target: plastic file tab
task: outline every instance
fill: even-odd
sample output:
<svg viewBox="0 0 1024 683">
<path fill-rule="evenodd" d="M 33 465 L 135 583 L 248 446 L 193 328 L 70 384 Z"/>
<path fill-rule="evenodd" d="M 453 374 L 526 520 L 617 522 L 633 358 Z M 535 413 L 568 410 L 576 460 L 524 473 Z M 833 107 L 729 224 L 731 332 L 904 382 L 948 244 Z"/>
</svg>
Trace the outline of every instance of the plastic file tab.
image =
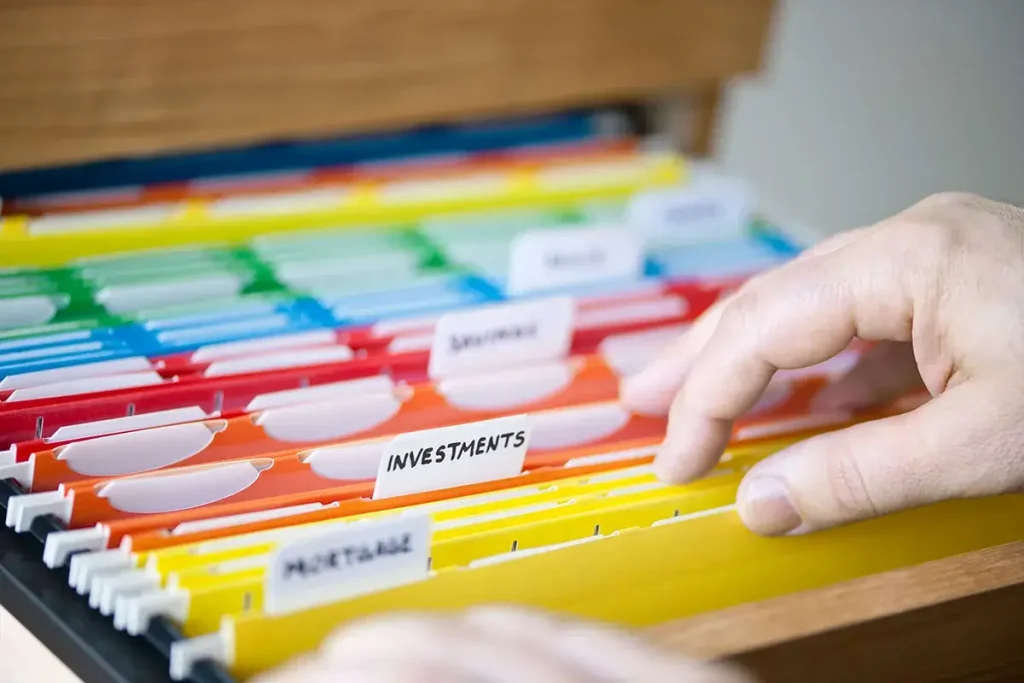
<svg viewBox="0 0 1024 683">
<path fill-rule="evenodd" d="M 532 427 L 530 417 L 524 414 L 430 430 L 401 434 L 390 441 L 382 451 L 373 494 L 373 498 L 385 498 L 433 490 L 444 489 L 513 477 L 522 471 L 529 446 Z"/>
<path fill-rule="evenodd" d="M 277 549 L 269 561 L 264 598 L 264 610 L 271 614 L 282 614 L 321 604 L 326 596 L 338 599 L 421 580 L 428 575 L 431 532 L 429 516 L 404 516 L 349 525 L 331 532 L 286 544 Z"/>
<path fill-rule="evenodd" d="M 743 235 L 754 214 L 754 203 L 752 190 L 737 179 L 698 172 L 694 173 L 691 183 L 684 187 L 662 188 L 640 192 L 630 200 L 626 213 L 626 220 L 639 233 L 646 244 L 663 246 L 718 241 Z"/>
<path fill-rule="evenodd" d="M 533 231 L 518 235 L 510 247 L 510 260 L 507 290 L 513 296 L 538 292 L 548 292 L 569 286 L 606 281 L 627 281 L 639 278 L 643 272 L 643 253 L 639 236 L 626 228 L 596 227 L 586 229 Z"/>
<path fill-rule="evenodd" d="M 501 366 L 510 363 L 526 363 L 555 360 L 565 356 L 569 350 L 572 339 L 574 308 L 572 298 L 558 297 L 452 313 L 441 317 L 434 330 L 434 340 L 431 347 L 428 374 L 433 378 L 443 378 Z"/>
</svg>

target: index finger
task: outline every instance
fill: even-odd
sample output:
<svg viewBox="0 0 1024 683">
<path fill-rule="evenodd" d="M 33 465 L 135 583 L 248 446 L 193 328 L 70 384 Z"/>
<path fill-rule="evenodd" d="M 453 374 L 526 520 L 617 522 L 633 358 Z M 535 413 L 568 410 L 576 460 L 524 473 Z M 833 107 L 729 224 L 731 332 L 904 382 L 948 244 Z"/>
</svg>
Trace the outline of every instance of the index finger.
<svg viewBox="0 0 1024 683">
<path fill-rule="evenodd" d="M 641 372 L 625 380 L 622 387 L 621 399 L 626 406 L 635 411 L 643 414 L 664 415 L 669 411 L 674 398 L 681 389 L 693 363 L 717 326 L 721 313 L 740 292 L 732 292 L 721 298 L 699 316 L 690 328 L 673 343 L 668 346 Z M 834 235 L 810 247 L 795 257 L 795 261 L 807 260 L 839 249 L 863 237 L 872 228 L 859 228 Z M 743 289 L 754 287 L 768 273 L 762 273 L 747 280 Z"/>
<path fill-rule="evenodd" d="M 740 292 L 723 311 L 715 329 L 690 368 L 687 379 L 670 407 L 668 433 L 656 463 L 660 474 L 669 481 L 684 482 L 703 475 L 717 462 L 731 435 L 733 421 L 755 406 L 777 370 L 807 367 L 825 361 L 846 348 L 853 339 L 909 341 L 913 307 L 900 254 L 882 235 L 876 234 L 823 254 L 794 261 L 768 274 Z"/>
</svg>

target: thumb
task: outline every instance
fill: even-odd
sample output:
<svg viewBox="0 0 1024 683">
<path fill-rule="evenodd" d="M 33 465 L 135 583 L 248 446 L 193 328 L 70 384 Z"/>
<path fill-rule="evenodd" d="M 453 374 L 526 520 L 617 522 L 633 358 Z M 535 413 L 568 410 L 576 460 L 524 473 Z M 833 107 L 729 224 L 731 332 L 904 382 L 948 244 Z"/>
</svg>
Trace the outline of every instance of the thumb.
<svg viewBox="0 0 1024 683">
<path fill-rule="evenodd" d="M 738 495 L 738 507 L 743 520 L 753 531 L 767 535 L 802 533 L 947 499 L 997 494 L 1024 489 L 1024 429 L 1012 387 L 969 380 L 911 412 L 810 438 L 753 466 L 742 483 Z"/>
</svg>

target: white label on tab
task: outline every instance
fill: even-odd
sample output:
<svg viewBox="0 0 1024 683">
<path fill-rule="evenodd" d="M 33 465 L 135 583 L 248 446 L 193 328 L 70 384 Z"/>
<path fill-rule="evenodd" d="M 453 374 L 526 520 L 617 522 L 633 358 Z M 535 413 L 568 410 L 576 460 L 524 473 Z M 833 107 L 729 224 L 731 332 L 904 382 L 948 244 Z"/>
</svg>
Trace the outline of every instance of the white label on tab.
<svg viewBox="0 0 1024 683">
<path fill-rule="evenodd" d="M 385 446 L 377 475 L 373 498 L 378 499 L 468 485 L 518 476 L 521 472 L 530 440 L 531 422 L 528 415 L 516 415 L 495 419 L 398 435 Z"/>
<path fill-rule="evenodd" d="M 629 230 L 620 228 L 594 228 L 585 229 L 542 230 L 527 232 L 516 237 L 511 246 L 508 282 L 509 295 L 518 295 L 599 281 L 638 278 L 642 267 L 642 253 L 637 239 Z"/>
<path fill-rule="evenodd" d="M 626 211 L 630 224 L 639 229 L 652 241 L 686 242 L 717 240 L 745 233 L 753 212 L 753 198 L 747 187 L 735 179 L 719 177 L 705 177 L 688 186 L 654 190 L 636 194 Z"/>
<path fill-rule="evenodd" d="M 518 364 L 561 359 L 567 355 L 572 340 L 574 305 L 570 297 L 550 298 L 456 311 L 443 315 L 436 324 L 428 369 L 430 378 L 436 379 L 482 371 L 498 367 L 512 367 Z"/>
<path fill-rule="evenodd" d="M 430 517 L 424 515 L 395 517 L 347 524 L 321 535 L 305 537 L 279 547 L 271 557 L 264 588 L 264 611 L 271 615 L 293 612 L 424 579 L 428 575 L 431 536 Z"/>
</svg>

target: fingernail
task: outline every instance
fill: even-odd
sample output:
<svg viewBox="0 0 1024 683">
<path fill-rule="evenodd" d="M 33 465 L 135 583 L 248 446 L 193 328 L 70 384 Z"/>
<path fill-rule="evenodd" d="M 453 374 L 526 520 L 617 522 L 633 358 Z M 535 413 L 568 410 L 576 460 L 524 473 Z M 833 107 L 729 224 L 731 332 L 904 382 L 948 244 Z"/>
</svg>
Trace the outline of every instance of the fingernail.
<svg viewBox="0 0 1024 683">
<path fill-rule="evenodd" d="M 753 531 L 760 534 L 773 536 L 787 534 L 799 528 L 802 524 L 801 516 L 792 502 L 785 481 L 772 475 L 752 475 L 743 481 L 739 493 L 739 511 L 744 523 Z"/>
</svg>

